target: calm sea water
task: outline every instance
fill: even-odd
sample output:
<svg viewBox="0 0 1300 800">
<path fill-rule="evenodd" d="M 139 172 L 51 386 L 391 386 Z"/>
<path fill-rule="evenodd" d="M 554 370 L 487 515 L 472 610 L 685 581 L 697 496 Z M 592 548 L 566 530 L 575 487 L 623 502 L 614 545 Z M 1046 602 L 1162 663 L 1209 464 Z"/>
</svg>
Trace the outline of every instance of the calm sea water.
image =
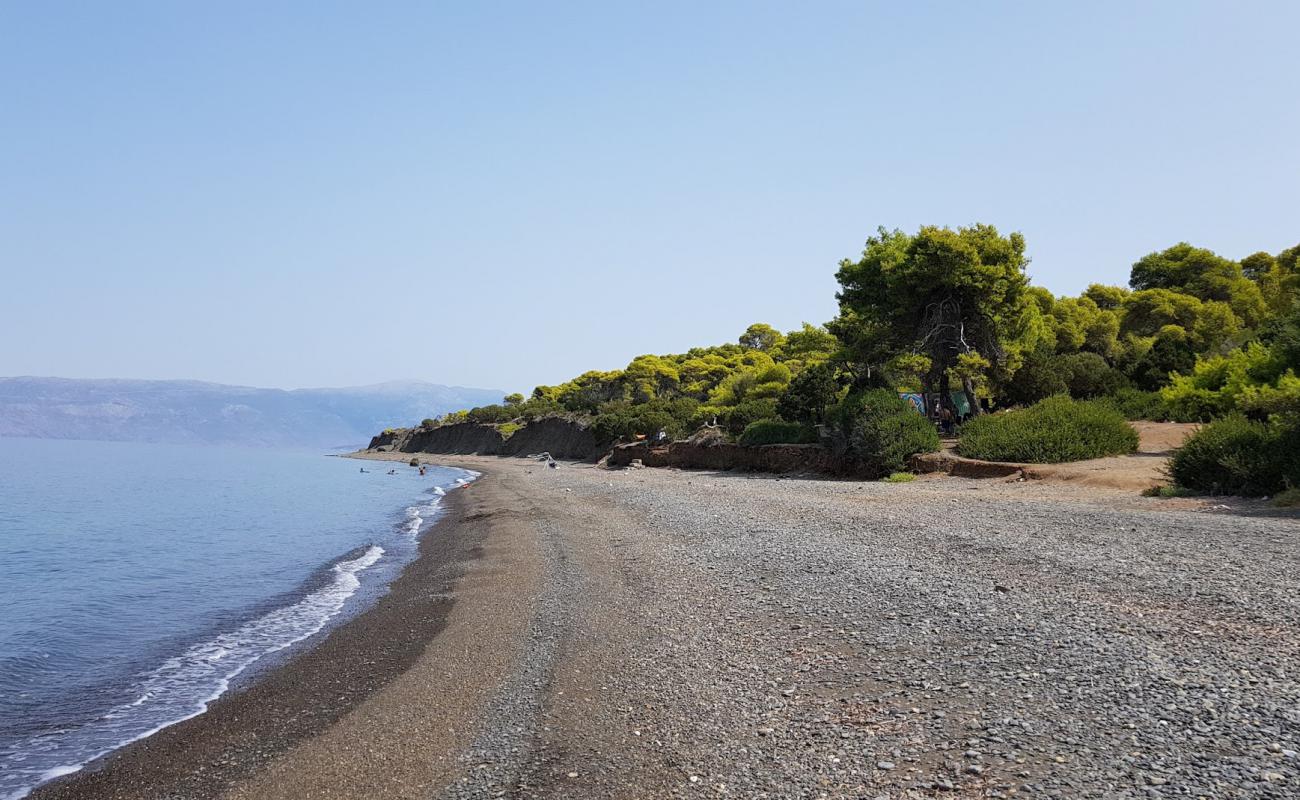
<svg viewBox="0 0 1300 800">
<path fill-rule="evenodd" d="M 434 467 L 424 476 L 404 465 L 326 457 L 316 452 L 16 439 L 0 439 L 0 799 L 19 798 L 42 781 L 73 771 L 95 757 L 204 710 L 208 702 L 273 659 L 360 610 L 416 555 L 417 538 L 433 521 L 442 494 L 473 478 L 473 472 Z"/>
</svg>

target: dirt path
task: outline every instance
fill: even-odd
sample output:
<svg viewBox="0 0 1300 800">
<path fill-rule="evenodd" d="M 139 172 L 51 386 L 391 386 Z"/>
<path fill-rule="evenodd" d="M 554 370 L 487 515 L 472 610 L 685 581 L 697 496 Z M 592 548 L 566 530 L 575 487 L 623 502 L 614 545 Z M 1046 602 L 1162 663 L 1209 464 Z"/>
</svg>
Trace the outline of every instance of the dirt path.
<svg viewBox="0 0 1300 800">
<path fill-rule="evenodd" d="M 1135 454 L 1054 465 L 1033 465 L 1026 468 L 1026 478 L 1075 483 L 1079 485 L 1139 492 L 1150 487 L 1169 483 L 1166 471 L 1169 457 L 1198 426 L 1194 424 L 1147 422 L 1132 422 L 1140 437 L 1139 449 Z"/>
</svg>

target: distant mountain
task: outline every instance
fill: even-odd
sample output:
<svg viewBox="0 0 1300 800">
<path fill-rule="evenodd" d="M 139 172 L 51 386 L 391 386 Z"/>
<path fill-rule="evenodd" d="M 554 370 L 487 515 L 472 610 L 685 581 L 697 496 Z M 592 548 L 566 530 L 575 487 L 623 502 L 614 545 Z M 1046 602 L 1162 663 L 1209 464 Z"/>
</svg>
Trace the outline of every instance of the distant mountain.
<svg viewBox="0 0 1300 800">
<path fill-rule="evenodd" d="M 334 448 L 365 444 L 376 431 L 389 427 L 408 426 L 449 411 L 500 402 L 505 393 L 495 390 L 445 386 L 417 381 L 394 382 L 362 387 L 286 390 L 243 387 L 193 381 L 168 381 L 18 377 L 0 379 L 0 436 L 46 438 Z"/>
</svg>

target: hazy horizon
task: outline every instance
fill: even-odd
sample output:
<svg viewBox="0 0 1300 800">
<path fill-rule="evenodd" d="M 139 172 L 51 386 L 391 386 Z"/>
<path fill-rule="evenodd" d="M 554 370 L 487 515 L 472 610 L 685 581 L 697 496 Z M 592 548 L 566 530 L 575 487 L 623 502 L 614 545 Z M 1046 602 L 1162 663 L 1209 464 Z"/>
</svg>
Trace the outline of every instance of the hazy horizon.
<svg viewBox="0 0 1300 800">
<path fill-rule="evenodd" d="M 1071 295 L 1093 282 L 1124 284 L 1133 260 L 1184 239 L 1234 258 L 1300 243 L 1294 192 L 1300 170 L 1293 46 L 1300 5 L 1185 3 L 898 7 L 823 2 L 803 9 L 745 3 L 624 9 L 598 4 L 440 8 L 400 3 L 377 8 L 238 3 L 207 7 L 126 2 L 110 6 L 12 5 L 0 11 L 0 255 L 7 287 L 0 301 L 0 374 L 94 378 L 185 379 L 270 388 L 348 387 L 411 377 L 445 385 L 524 391 L 590 370 L 619 368 L 634 356 L 731 341 L 756 320 L 787 330 L 833 317 L 836 261 L 856 255 L 875 228 L 989 223 L 1025 234 L 1035 283 Z"/>
<path fill-rule="evenodd" d="M 318 385 L 290 386 L 261 386 L 249 384 L 228 383 L 187 377 L 167 378 L 120 376 L 105 376 L 97 377 L 62 375 L 44 375 L 24 374 L 22 375 L 0 375 L 0 380 L 25 380 L 96 381 L 169 382 L 208 384 L 232 388 L 268 389 L 292 392 L 296 391 L 378 389 L 382 388 L 419 385 L 438 386 L 454 389 L 477 389 L 507 392 L 496 387 L 472 387 L 445 383 L 430 379 L 406 377 L 361 384 L 326 386 Z"/>
</svg>

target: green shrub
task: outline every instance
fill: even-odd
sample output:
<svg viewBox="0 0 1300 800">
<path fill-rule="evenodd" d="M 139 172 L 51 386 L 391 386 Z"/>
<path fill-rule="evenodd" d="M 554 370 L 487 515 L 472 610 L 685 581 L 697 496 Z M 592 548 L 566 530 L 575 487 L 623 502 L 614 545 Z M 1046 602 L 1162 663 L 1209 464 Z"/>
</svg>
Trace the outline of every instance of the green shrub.
<svg viewBox="0 0 1300 800">
<path fill-rule="evenodd" d="M 1029 404 L 1054 395 L 1067 393 L 1070 389 L 1065 372 L 1061 368 L 1060 360 L 1047 348 L 1041 348 L 1028 354 L 1023 364 L 1012 376 L 1004 388 L 1001 399 L 1004 403 L 1012 405 Z"/>
<path fill-rule="evenodd" d="M 1139 436 L 1118 411 L 1104 403 L 1076 401 L 1064 396 L 1054 396 L 1027 408 L 975 418 L 962 427 L 959 451 L 963 456 L 994 461 L 1056 463 L 1089 459 L 1135 452 Z"/>
<path fill-rule="evenodd" d="M 777 401 L 773 397 L 747 399 L 734 406 L 719 406 L 710 404 L 700 405 L 693 419 L 693 427 L 698 427 L 714 420 L 732 437 L 739 436 L 750 423 L 761 420 L 778 418 Z"/>
<path fill-rule="evenodd" d="M 603 404 L 592 422 L 593 434 L 599 442 L 606 443 L 639 434 L 651 437 L 663 430 L 671 438 L 680 438 L 688 431 L 688 424 L 697 411 L 699 402 L 689 398 L 678 398 L 671 400 L 656 400 L 635 404 L 625 401 L 616 401 Z"/>
<path fill-rule="evenodd" d="M 847 397 L 833 415 L 836 421 L 837 435 L 845 449 L 875 472 L 884 475 L 901 470 L 912 455 L 939 450 L 939 437 L 932 423 L 916 411 L 912 405 L 890 390 L 877 389 Z"/>
<path fill-rule="evenodd" d="M 916 475 L 910 472 L 893 472 L 881 480 L 887 483 L 905 483 L 914 481 L 916 479 Z"/>
<path fill-rule="evenodd" d="M 739 444 L 746 446 L 792 443 L 801 444 L 817 442 L 816 430 L 804 425 L 775 419 L 753 421 L 745 428 L 738 440 Z"/>
<path fill-rule="evenodd" d="M 1205 492 L 1254 496 L 1274 494 L 1300 485 L 1300 456 L 1295 448 L 1300 447 L 1300 425 L 1252 421 L 1238 414 L 1233 414 L 1202 427 L 1176 451 L 1170 463 L 1170 473 L 1176 484 Z"/>
<path fill-rule="evenodd" d="M 1185 487 L 1174 485 L 1155 485 L 1141 492 L 1142 496 L 1168 499 L 1195 496 L 1197 493 L 1193 490 Z"/>
<path fill-rule="evenodd" d="M 826 412 L 836 401 L 840 388 L 834 369 L 828 364 L 815 364 L 806 368 L 792 379 L 789 385 L 777 400 L 777 410 L 781 417 L 787 420 L 813 425 L 822 423 Z"/>
<path fill-rule="evenodd" d="M 525 426 L 523 424 L 516 422 L 509 422 L 498 425 L 497 429 L 500 434 L 506 439 Z"/>
<path fill-rule="evenodd" d="M 1237 410 L 1254 411 L 1250 406 L 1282 404 L 1283 411 L 1290 393 L 1300 396 L 1300 384 L 1292 373 L 1283 369 L 1282 358 L 1266 346 L 1253 341 L 1244 347 L 1225 354 L 1199 358 L 1186 374 L 1172 374 L 1169 385 L 1160 390 L 1174 420 L 1186 422 L 1209 421 Z"/>
<path fill-rule="evenodd" d="M 1278 493 L 1273 499 L 1273 504 L 1278 507 L 1285 508 L 1295 508 L 1300 507 L 1300 487 L 1296 488 L 1291 488 Z"/>
<path fill-rule="evenodd" d="M 1128 420 L 1141 420 L 1164 421 L 1169 419 L 1169 410 L 1160 393 L 1129 388 L 1122 388 L 1093 402 L 1112 407 Z"/>
<path fill-rule="evenodd" d="M 1123 374 L 1109 365 L 1104 358 L 1095 353 L 1083 352 L 1057 357 L 1058 362 L 1070 395 L 1076 398 L 1093 398 L 1113 393 L 1127 386 L 1127 380 Z"/>
</svg>

